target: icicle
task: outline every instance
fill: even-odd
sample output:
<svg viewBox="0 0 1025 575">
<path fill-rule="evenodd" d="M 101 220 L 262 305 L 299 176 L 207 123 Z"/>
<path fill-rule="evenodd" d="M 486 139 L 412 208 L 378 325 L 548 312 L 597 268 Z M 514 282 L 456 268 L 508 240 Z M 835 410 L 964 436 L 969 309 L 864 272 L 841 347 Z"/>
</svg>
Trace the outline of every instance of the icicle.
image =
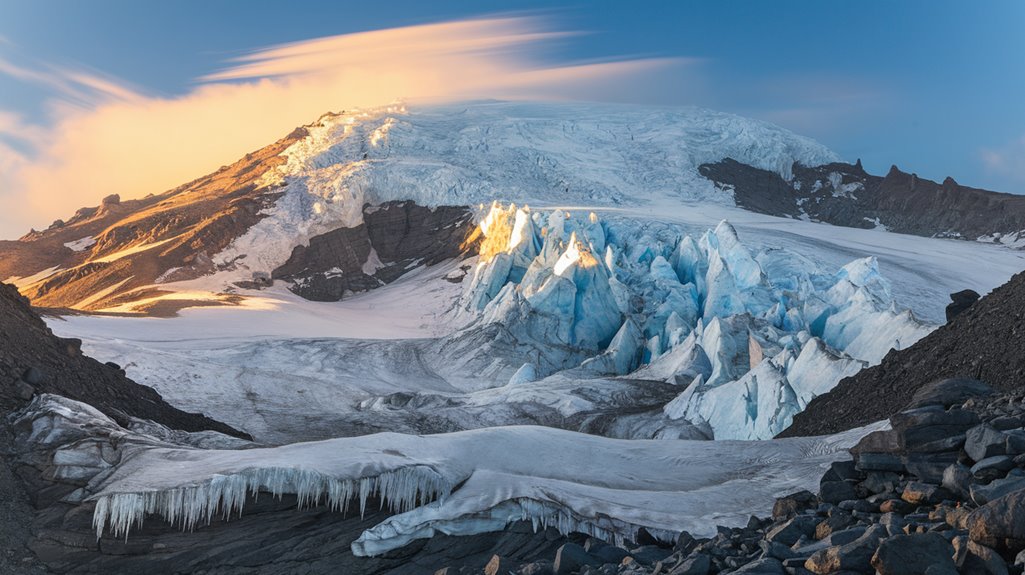
<svg viewBox="0 0 1025 575">
<path fill-rule="evenodd" d="M 202 484 L 165 490 L 134 493 L 114 493 L 97 497 L 92 523 L 99 539 L 107 529 L 116 537 L 127 536 L 130 530 L 140 528 L 146 515 L 158 514 L 172 525 L 178 525 L 184 530 L 193 530 L 200 522 L 208 524 L 218 515 L 227 521 L 232 515 L 241 515 L 247 497 L 266 491 L 279 498 L 286 493 L 295 494 L 299 508 L 314 506 L 326 500 L 329 509 L 347 512 L 351 501 L 358 496 L 361 517 L 365 517 L 367 501 L 375 495 L 380 496 L 382 505 L 395 513 L 410 511 L 420 503 L 443 499 L 451 492 L 453 485 L 429 466 L 412 466 L 375 476 L 354 478 L 332 478 L 307 470 L 283 468 L 259 469 L 232 475 L 217 475 Z"/>
</svg>

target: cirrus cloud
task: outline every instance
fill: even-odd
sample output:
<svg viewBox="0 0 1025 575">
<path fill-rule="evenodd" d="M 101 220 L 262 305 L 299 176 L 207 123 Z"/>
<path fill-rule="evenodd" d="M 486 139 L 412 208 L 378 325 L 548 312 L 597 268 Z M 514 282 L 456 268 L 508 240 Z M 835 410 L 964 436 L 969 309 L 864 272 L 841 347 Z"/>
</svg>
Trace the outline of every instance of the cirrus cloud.
<svg viewBox="0 0 1025 575">
<path fill-rule="evenodd" d="M 49 67 L 35 70 L 0 62 L 0 75 L 47 85 L 55 92 L 50 125 L 31 128 L 31 151 L 0 165 L 0 196 L 5 206 L 16 206 L 0 216 L 0 238 L 23 233 L 30 225 L 38 227 L 114 192 L 126 199 L 160 192 L 208 172 L 270 142 L 327 111 L 385 104 L 399 99 L 413 103 L 476 98 L 603 99 L 603 94 L 621 93 L 623 85 L 649 86 L 670 67 L 688 65 L 686 59 L 637 59 L 554 65 L 543 63 L 544 50 L 553 40 L 569 38 L 574 33 L 550 30 L 538 17 L 500 17 L 438 23 L 328 37 L 262 48 L 227 62 L 227 66 L 204 76 L 184 95 L 169 98 L 149 96 L 122 82 L 95 73 Z"/>
</svg>

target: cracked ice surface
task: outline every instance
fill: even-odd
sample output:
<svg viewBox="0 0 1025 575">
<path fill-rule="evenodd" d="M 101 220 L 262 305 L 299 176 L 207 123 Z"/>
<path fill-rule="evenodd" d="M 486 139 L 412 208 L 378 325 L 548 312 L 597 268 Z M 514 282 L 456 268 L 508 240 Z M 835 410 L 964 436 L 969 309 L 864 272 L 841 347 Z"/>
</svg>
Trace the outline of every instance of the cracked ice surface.
<svg viewBox="0 0 1025 575">
<path fill-rule="evenodd" d="M 890 349 L 909 346 L 932 330 L 907 310 L 898 310 L 873 257 L 856 260 L 829 274 L 800 257 L 776 249 L 752 253 L 726 220 L 696 239 L 669 228 L 646 226 L 630 220 L 601 221 L 594 213 L 585 216 L 562 210 L 547 212 L 494 204 L 482 219 L 483 242 L 480 257 L 461 301 L 464 308 L 480 316 L 467 330 L 479 329 L 480 324 L 501 324 L 520 342 L 538 342 L 529 362 L 516 366 L 510 386 L 567 369 L 577 377 L 612 375 L 658 380 L 680 385 L 683 392 L 663 409 L 668 418 L 710 427 L 716 439 L 768 439 L 786 428 L 807 403 L 866 365 L 878 363 Z M 580 351 L 592 357 L 581 360 Z"/>
</svg>

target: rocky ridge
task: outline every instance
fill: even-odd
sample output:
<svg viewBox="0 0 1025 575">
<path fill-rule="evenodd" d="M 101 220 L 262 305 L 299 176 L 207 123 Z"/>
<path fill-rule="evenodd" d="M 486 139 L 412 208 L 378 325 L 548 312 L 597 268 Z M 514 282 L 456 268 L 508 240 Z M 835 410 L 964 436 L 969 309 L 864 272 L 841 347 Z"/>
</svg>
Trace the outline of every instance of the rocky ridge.
<svg viewBox="0 0 1025 575">
<path fill-rule="evenodd" d="M 216 271 L 211 258 L 265 217 L 264 211 L 280 196 L 277 190 L 263 185 L 261 178 L 265 173 L 284 162 L 281 152 L 306 135 L 306 128 L 299 128 L 284 138 L 210 174 L 166 192 L 135 200 L 122 201 L 116 196 L 108 196 L 98 207 L 81 209 L 67 221 L 58 220 L 45 230 L 32 232 L 15 241 L 0 241 L 0 280 L 16 278 L 22 293 L 39 306 L 96 310 L 153 297 L 161 293 L 155 284 L 172 269 L 176 279 L 191 279 Z"/>
<path fill-rule="evenodd" d="M 719 162 L 699 166 L 700 173 L 724 189 L 733 192 L 737 206 L 764 214 L 805 219 L 856 228 L 883 228 L 889 231 L 931 237 L 945 237 L 975 240 L 983 237 L 987 241 L 1018 246 L 1020 231 L 1025 230 L 1025 196 L 995 192 L 961 185 L 948 177 L 940 184 L 893 167 L 882 177 L 869 174 L 858 161 L 854 164 L 835 162 L 813 167 L 794 164 L 791 180 L 785 180 L 779 173 L 759 169 L 728 158 Z"/>
</svg>

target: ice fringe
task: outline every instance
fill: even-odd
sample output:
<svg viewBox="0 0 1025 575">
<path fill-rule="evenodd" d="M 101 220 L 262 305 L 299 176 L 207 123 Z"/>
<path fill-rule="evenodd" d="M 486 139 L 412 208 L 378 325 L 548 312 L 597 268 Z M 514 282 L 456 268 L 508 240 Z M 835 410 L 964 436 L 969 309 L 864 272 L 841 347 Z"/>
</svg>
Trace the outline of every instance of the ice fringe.
<svg viewBox="0 0 1025 575">
<path fill-rule="evenodd" d="M 218 475 L 200 484 L 156 491 L 116 493 L 97 497 L 92 523 L 99 539 L 108 527 L 115 537 L 127 536 L 131 528 L 140 528 L 146 515 L 158 514 L 170 523 L 190 531 L 203 522 L 207 524 L 219 514 L 226 520 L 233 515 L 241 515 L 247 496 L 257 497 L 260 492 L 268 492 L 278 498 L 287 493 L 297 495 L 299 508 L 316 505 L 325 499 L 331 509 L 345 513 L 354 499 L 358 500 L 361 518 L 365 515 L 368 500 L 375 495 L 380 496 L 382 509 L 386 506 L 393 513 L 407 512 L 429 501 L 442 500 L 451 493 L 454 485 L 432 468 L 425 465 L 414 465 L 373 476 L 344 479 L 329 477 L 319 472 L 292 468 L 259 468 L 232 475 Z"/>
<path fill-rule="evenodd" d="M 516 521 L 529 521 L 534 532 L 553 528 L 564 536 L 573 533 L 580 533 L 622 546 L 627 539 L 635 540 L 641 528 L 661 541 L 672 541 L 678 536 L 678 532 L 640 525 L 605 515 L 586 517 L 575 512 L 567 506 L 525 497 L 519 497 L 505 501 L 469 518 L 461 518 L 431 522 L 417 530 L 403 533 L 400 529 L 391 529 L 387 521 L 363 533 L 352 545 L 353 555 L 367 557 L 376 556 L 406 544 L 416 539 L 433 537 L 438 532 L 455 536 L 479 533 L 483 523 L 487 524 L 490 531 L 500 531 Z"/>
</svg>

